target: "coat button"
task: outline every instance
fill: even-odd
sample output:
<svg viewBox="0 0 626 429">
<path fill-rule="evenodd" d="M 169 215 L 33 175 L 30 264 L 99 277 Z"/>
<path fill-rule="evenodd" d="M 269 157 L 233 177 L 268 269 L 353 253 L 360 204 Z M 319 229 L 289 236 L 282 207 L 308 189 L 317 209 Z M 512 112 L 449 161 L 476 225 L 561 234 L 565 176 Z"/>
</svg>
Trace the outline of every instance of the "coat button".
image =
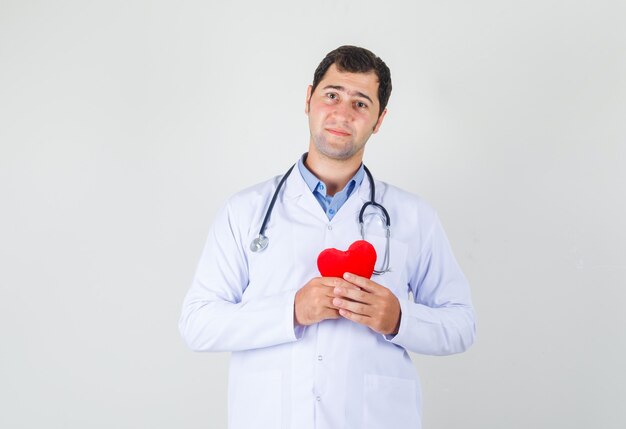
<svg viewBox="0 0 626 429">
<path fill-rule="evenodd" d="M 317 361 L 322 361 L 323 357 L 322 359 L 322 355 L 318 355 L 317 359 L 319 360 Z"/>
<path fill-rule="evenodd" d="M 327 226 L 328 230 L 332 230 L 332 225 L 328 224 L 330 225 Z"/>
<path fill-rule="evenodd" d="M 319 403 L 321 401 L 321 397 L 319 396 L 317 396 L 316 399 Z"/>
</svg>

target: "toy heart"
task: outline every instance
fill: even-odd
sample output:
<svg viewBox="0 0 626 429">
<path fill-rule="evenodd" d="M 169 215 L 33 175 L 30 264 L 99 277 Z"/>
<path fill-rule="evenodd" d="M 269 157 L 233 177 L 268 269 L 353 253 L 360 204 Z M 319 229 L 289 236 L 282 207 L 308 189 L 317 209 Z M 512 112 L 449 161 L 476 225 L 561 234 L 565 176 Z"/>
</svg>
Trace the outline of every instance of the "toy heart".
<svg viewBox="0 0 626 429">
<path fill-rule="evenodd" d="M 344 272 L 349 272 L 367 278 L 371 278 L 377 257 L 375 249 L 370 243 L 364 240 L 359 240 L 350 245 L 347 251 L 343 251 L 333 248 L 323 250 L 319 255 L 317 261 L 318 268 L 322 276 L 327 277 L 343 277 Z"/>
</svg>

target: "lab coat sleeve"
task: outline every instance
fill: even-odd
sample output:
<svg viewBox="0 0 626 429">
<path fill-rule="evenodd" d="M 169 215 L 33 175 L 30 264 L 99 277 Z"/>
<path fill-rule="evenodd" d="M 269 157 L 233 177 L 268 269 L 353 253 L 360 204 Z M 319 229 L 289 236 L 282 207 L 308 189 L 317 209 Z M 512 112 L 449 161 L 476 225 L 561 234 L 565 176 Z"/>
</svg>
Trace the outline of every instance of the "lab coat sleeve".
<svg viewBox="0 0 626 429">
<path fill-rule="evenodd" d="M 401 321 L 397 335 L 384 335 L 385 339 L 416 353 L 431 355 L 446 355 L 463 352 L 473 344 L 475 336 L 475 317 L 468 283 L 452 253 L 447 237 L 437 216 L 435 214 L 430 230 L 418 255 L 417 269 L 410 281 L 410 286 L 415 300 L 400 299 Z"/>
<path fill-rule="evenodd" d="M 180 333 L 187 344 L 193 351 L 238 351 L 266 347 L 297 340 L 302 336 L 304 327 L 294 324 L 294 304 L 296 288 L 272 295 L 245 302 L 241 299 L 248 282 L 248 273 L 246 256 L 243 246 L 243 235 L 240 229 L 241 222 L 235 222 L 232 208 L 227 204 L 218 215 L 210 231 L 193 279 L 192 284 L 184 300 L 179 326 Z"/>
</svg>

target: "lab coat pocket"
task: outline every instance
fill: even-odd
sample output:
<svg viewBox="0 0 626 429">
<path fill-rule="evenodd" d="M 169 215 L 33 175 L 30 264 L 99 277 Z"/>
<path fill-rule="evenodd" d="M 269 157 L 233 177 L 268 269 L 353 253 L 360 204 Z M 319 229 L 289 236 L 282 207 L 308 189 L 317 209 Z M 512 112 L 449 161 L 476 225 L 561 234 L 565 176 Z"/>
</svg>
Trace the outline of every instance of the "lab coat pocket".
<svg viewBox="0 0 626 429">
<path fill-rule="evenodd" d="M 368 429 L 382 429 L 386 428 L 403 429 L 415 429 L 421 427 L 419 412 L 419 392 L 417 380 L 370 374 L 364 374 L 364 421 L 363 428 Z"/>
<path fill-rule="evenodd" d="M 232 387 L 229 397 L 229 429 L 238 429 L 265 428 L 271 429 L 282 427 L 282 370 L 269 370 L 267 371 L 260 371 L 240 373 L 237 377 L 237 381 Z"/>
</svg>

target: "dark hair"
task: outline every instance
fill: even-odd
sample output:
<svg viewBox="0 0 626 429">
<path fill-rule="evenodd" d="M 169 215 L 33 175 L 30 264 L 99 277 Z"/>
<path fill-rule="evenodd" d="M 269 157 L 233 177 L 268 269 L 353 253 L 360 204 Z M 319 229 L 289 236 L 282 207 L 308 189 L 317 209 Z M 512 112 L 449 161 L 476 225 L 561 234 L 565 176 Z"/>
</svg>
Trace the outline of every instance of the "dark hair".
<svg viewBox="0 0 626 429">
<path fill-rule="evenodd" d="M 392 88 L 391 77 L 390 71 L 384 61 L 368 50 L 363 48 L 348 45 L 344 45 L 328 53 L 315 70 L 311 93 L 313 93 L 331 65 L 335 64 L 338 70 L 343 72 L 360 73 L 367 73 L 373 70 L 379 80 L 378 93 L 378 98 L 380 106 L 379 113 L 379 118 L 388 103 Z"/>
</svg>

